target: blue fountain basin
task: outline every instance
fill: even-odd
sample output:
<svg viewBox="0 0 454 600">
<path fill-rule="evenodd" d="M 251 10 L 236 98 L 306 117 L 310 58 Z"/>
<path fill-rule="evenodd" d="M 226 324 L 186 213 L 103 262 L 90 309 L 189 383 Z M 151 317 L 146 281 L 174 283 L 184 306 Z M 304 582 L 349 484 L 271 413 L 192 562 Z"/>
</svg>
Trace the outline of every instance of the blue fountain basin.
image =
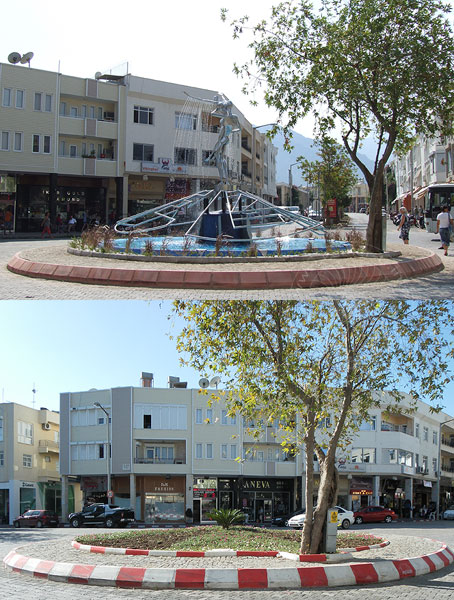
<svg viewBox="0 0 454 600">
<path fill-rule="evenodd" d="M 175 237 L 144 237 L 131 240 L 129 247 L 129 253 L 174 256 L 224 256 L 243 257 L 250 254 L 250 243 L 241 243 L 229 242 L 216 249 L 215 242 L 197 241 L 193 238 Z M 253 242 L 257 250 L 257 256 L 296 255 L 310 251 L 323 253 L 327 251 L 325 240 L 316 238 L 312 239 L 304 238 L 278 238 L 277 242 L 273 239 L 264 239 L 256 238 Z M 336 252 L 346 252 L 351 250 L 351 244 L 347 242 L 334 240 L 329 242 L 330 249 Z M 125 252 L 128 245 L 128 238 L 121 238 L 113 241 L 114 251 Z"/>
</svg>

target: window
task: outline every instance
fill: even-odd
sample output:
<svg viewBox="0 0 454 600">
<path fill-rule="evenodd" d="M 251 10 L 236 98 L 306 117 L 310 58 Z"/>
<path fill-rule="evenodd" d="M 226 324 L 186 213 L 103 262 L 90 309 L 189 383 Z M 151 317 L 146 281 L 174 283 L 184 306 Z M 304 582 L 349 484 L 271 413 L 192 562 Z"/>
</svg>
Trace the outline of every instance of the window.
<svg viewBox="0 0 454 600">
<path fill-rule="evenodd" d="M 30 468 L 32 468 L 32 455 L 24 454 L 23 457 L 23 467 Z"/>
<path fill-rule="evenodd" d="M 225 410 L 221 410 L 221 424 L 223 425 L 227 425 L 227 411 Z"/>
<path fill-rule="evenodd" d="M 376 416 L 374 416 L 369 419 L 371 420 L 363 421 L 360 425 L 359 430 L 362 431 L 376 431 Z"/>
<path fill-rule="evenodd" d="M 154 146 L 146 144 L 133 144 L 133 160 L 142 161 L 153 162 L 154 158 Z"/>
<path fill-rule="evenodd" d="M 207 443 L 206 446 L 206 458 L 209 459 L 213 459 L 213 444 L 211 443 Z"/>
<path fill-rule="evenodd" d="M 3 417 L 0 417 L 0 441 L 3 441 Z"/>
<path fill-rule="evenodd" d="M 134 106 L 133 120 L 135 124 L 136 123 L 153 125 L 153 116 L 154 112 L 152 108 L 138 106 Z"/>
<path fill-rule="evenodd" d="M 167 429 L 176 430 L 187 430 L 187 407 L 183 405 L 159 404 L 135 404 L 134 409 L 134 428 L 149 428 L 143 424 L 148 422 L 154 430 Z"/>
<path fill-rule="evenodd" d="M 87 105 L 82 105 L 81 110 L 81 114 L 82 118 L 86 118 L 87 116 Z"/>
<path fill-rule="evenodd" d="M 2 105 L 5 107 L 9 107 L 11 106 L 11 102 L 12 90 L 9 88 L 4 88 L 3 90 L 2 101 Z"/>
<path fill-rule="evenodd" d="M 428 431 L 429 433 L 428 427 L 424 427 L 423 430 L 423 441 L 428 441 Z"/>
<path fill-rule="evenodd" d="M 98 107 L 97 110 L 97 119 L 99 120 L 103 120 L 103 111 L 102 107 Z"/>
<path fill-rule="evenodd" d="M 74 158 L 77 157 L 77 146 L 73 145 L 70 145 L 70 157 Z"/>
<path fill-rule="evenodd" d="M 175 148 L 174 155 L 174 160 L 175 164 L 179 164 L 196 165 L 197 163 L 197 153 L 195 149 L 183 148 Z"/>
<path fill-rule="evenodd" d="M 432 467 L 434 472 L 437 472 L 437 458 L 433 458 L 432 461 Z"/>
<path fill-rule="evenodd" d="M 433 444 L 437 445 L 438 443 L 438 435 L 437 431 L 434 430 L 433 433 Z"/>
<path fill-rule="evenodd" d="M 203 419 L 202 410 L 203 409 L 197 408 L 195 412 L 195 423 L 197 424 L 201 424 L 203 423 Z"/>
<path fill-rule="evenodd" d="M 78 116 L 78 108 L 73 106 L 70 109 L 70 117 L 77 118 Z"/>
<path fill-rule="evenodd" d="M 419 454 L 415 454 L 415 466 L 417 469 L 420 465 L 419 456 Z"/>
<path fill-rule="evenodd" d="M 98 457 L 99 459 L 103 459 L 105 457 L 104 450 L 104 444 L 99 444 L 98 449 Z"/>
<path fill-rule="evenodd" d="M 17 433 L 18 435 L 17 442 L 32 445 L 33 443 L 33 426 L 32 424 L 20 421 L 17 421 Z"/>
<path fill-rule="evenodd" d="M 151 429 L 151 414 L 149 415 L 144 415 L 143 428 L 146 429 Z"/>
<path fill-rule="evenodd" d="M 403 450 L 399 450 L 399 464 L 411 467 L 413 466 L 413 453 Z"/>
<path fill-rule="evenodd" d="M 24 108 L 24 91 L 22 90 L 16 90 L 16 100 L 15 104 L 16 108 L 20 108 L 20 109 Z"/>
<path fill-rule="evenodd" d="M 230 459 L 234 460 L 237 458 L 238 454 L 237 449 L 237 445 L 235 444 L 231 444 L 230 447 Z"/>
<path fill-rule="evenodd" d="M 353 463 L 375 463 L 375 452 L 376 454 L 375 448 L 355 448 L 352 450 L 351 461 Z"/>
<path fill-rule="evenodd" d="M 67 113 L 67 106 L 66 102 L 61 101 L 60 104 L 60 109 L 59 113 L 61 116 L 65 116 Z"/>
<path fill-rule="evenodd" d="M 4 466 L 4 451 L 0 451 L 0 467 Z"/>
<path fill-rule="evenodd" d="M 47 154 L 50 154 L 51 152 L 51 136 L 47 135 L 44 135 L 43 152 Z"/>
<path fill-rule="evenodd" d="M 32 137 L 32 152 L 35 153 L 39 153 L 40 149 L 40 136 L 36 134 L 35 133 Z"/>
<path fill-rule="evenodd" d="M 45 103 L 44 108 L 45 112 L 51 112 L 52 110 L 52 95 L 48 94 L 46 94 L 45 97 Z"/>
<path fill-rule="evenodd" d="M 397 454 L 395 449 L 389 449 L 389 463 L 392 464 L 397 464 Z"/>
<path fill-rule="evenodd" d="M 227 459 L 228 453 L 228 445 L 226 444 L 222 444 L 221 447 L 221 459 Z"/>
<path fill-rule="evenodd" d="M 206 421 L 208 424 L 212 424 L 213 422 L 213 409 L 207 409 L 206 412 Z"/>
<path fill-rule="evenodd" d="M 65 156 L 66 149 L 66 145 L 65 141 L 61 140 L 59 143 L 59 156 Z"/>
<path fill-rule="evenodd" d="M 422 467 L 426 472 L 428 469 L 428 458 L 427 456 L 423 456 L 422 463 Z"/>
<path fill-rule="evenodd" d="M 198 459 L 202 459 L 202 444 L 200 443 L 196 443 L 195 448 L 195 458 Z"/>
<path fill-rule="evenodd" d="M 89 118 L 90 118 L 94 119 L 95 117 L 95 108 L 94 106 L 90 106 L 89 109 Z"/>
<path fill-rule="evenodd" d="M 42 94 L 37 92 L 35 92 L 34 97 L 34 110 L 37 111 L 41 111 L 42 109 Z"/>
<path fill-rule="evenodd" d="M 197 126 L 197 116 L 188 113 L 184 113 L 176 112 L 175 115 L 175 129 L 192 130 L 196 130 Z"/>
<path fill-rule="evenodd" d="M 1 150 L 5 150 L 5 151 L 9 150 L 9 132 L 3 131 L 1 133 L 0 148 Z"/>
<path fill-rule="evenodd" d="M 415 437 L 418 438 L 420 437 L 420 428 L 419 423 L 415 423 Z"/>
<path fill-rule="evenodd" d="M 22 132 L 15 132 L 14 137 L 14 151 L 21 152 L 23 148 L 22 149 L 23 143 L 23 136 Z"/>
</svg>

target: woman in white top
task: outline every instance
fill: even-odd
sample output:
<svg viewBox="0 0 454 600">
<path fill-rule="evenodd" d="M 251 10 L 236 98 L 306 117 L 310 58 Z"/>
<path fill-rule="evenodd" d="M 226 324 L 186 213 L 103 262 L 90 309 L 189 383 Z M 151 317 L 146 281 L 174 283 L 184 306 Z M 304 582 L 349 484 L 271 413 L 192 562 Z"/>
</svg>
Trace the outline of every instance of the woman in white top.
<svg viewBox="0 0 454 600">
<path fill-rule="evenodd" d="M 451 227 L 454 226 L 454 221 L 450 214 L 449 210 L 449 206 L 444 205 L 441 212 L 437 215 L 437 228 L 436 233 L 439 233 L 440 235 L 442 246 L 445 251 L 443 255 L 448 256 L 448 249 L 450 242 Z"/>
</svg>

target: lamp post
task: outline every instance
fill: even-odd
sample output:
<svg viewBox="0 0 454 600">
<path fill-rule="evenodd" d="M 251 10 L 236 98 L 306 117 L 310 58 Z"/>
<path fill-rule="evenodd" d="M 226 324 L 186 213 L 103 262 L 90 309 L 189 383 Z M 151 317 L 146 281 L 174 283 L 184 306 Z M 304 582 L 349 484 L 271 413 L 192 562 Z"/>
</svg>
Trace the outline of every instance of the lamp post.
<svg viewBox="0 0 454 600">
<path fill-rule="evenodd" d="M 293 163 L 289 166 L 288 178 L 290 193 L 290 201 L 289 206 L 293 205 L 292 204 L 292 189 L 293 185 L 292 176 L 292 167 L 298 164 L 297 162 Z"/>
<path fill-rule="evenodd" d="M 448 420 L 440 423 L 439 426 L 438 462 L 437 469 L 437 494 L 438 498 L 437 507 L 437 519 L 441 518 L 440 517 L 441 490 L 441 446 L 442 430 L 442 426 L 453 421 L 454 421 L 454 417 Z"/>
<path fill-rule="evenodd" d="M 252 170 L 251 174 L 252 178 L 252 193 L 256 195 L 256 146 L 255 148 L 256 142 L 256 130 L 263 127 L 272 126 L 276 123 L 268 123 L 257 126 L 253 126 L 252 131 Z"/>
<path fill-rule="evenodd" d="M 111 490 L 111 479 L 110 456 L 110 427 L 109 418 L 110 420 L 109 414 L 105 408 L 98 402 L 95 402 L 94 405 L 100 409 L 105 413 L 107 420 L 107 450 L 106 454 L 107 464 L 107 487 L 108 505 L 109 503 L 109 493 Z"/>
</svg>

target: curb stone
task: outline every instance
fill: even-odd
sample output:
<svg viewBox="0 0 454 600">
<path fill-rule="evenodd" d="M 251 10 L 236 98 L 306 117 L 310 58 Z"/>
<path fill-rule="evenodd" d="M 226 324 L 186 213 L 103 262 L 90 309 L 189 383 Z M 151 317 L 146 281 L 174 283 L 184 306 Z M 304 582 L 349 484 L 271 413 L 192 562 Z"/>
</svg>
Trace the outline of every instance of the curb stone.
<svg viewBox="0 0 454 600">
<path fill-rule="evenodd" d="M 5 566 L 15 572 L 54 581 L 125 588 L 158 589 L 295 589 L 314 587 L 350 586 L 389 582 L 437 571 L 451 564 L 454 560 L 454 553 L 444 544 L 440 542 L 441 548 L 436 552 L 423 556 L 407 559 L 387 560 L 365 563 L 287 568 L 257 568 L 199 569 L 147 568 L 92 565 L 54 562 L 24 556 L 13 550 L 3 560 Z"/>
</svg>

